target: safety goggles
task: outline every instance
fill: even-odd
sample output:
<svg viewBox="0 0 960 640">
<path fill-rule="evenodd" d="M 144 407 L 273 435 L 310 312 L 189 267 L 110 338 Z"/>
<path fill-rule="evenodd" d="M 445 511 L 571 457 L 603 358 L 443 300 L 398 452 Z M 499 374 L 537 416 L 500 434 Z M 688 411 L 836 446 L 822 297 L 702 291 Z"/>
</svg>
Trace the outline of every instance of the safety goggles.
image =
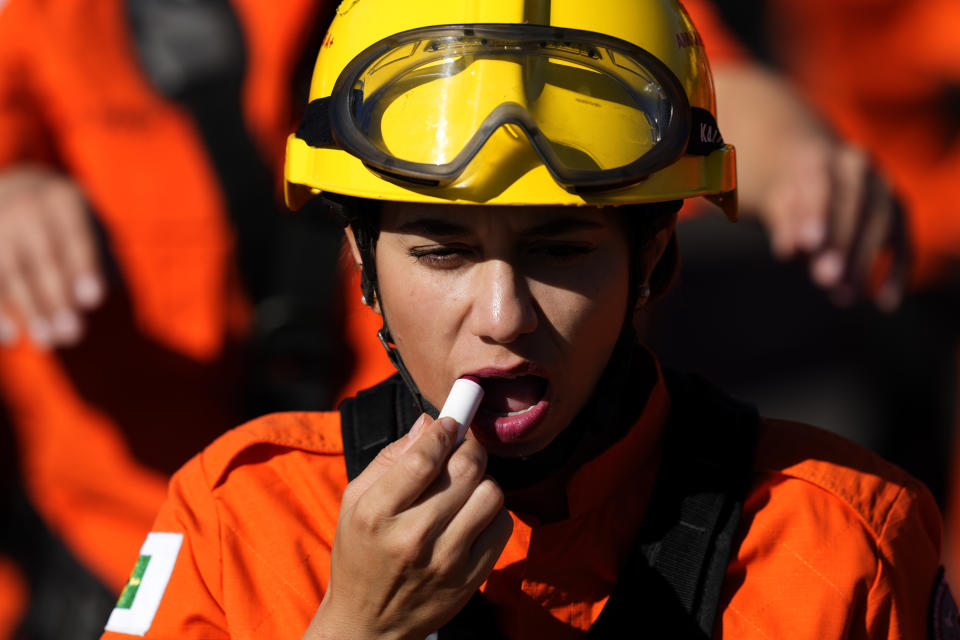
<svg viewBox="0 0 960 640">
<path fill-rule="evenodd" d="M 391 180 L 427 186 L 446 186 L 457 180 L 485 146 L 527 138 L 556 182 L 572 192 L 609 189 L 634 184 L 686 154 L 705 155 L 724 145 L 710 112 L 690 106 L 682 84 L 666 65 L 647 51 L 620 39 L 585 31 L 541 26 L 492 24 L 427 27 L 404 32 L 374 43 L 343 69 L 329 97 L 312 101 L 296 135 L 313 147 L 338 146 L 360 159 L 368 168 Z"/>
</svg>

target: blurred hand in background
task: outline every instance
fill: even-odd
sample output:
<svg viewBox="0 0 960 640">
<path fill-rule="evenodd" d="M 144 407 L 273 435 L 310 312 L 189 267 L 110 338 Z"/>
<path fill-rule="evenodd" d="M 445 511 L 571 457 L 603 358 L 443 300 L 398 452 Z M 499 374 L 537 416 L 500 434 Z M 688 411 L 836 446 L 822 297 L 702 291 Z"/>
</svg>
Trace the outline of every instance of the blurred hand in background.
<svg viewBox="0 0 960 640">
<path fill-rule="evenodd" d="M 105 285 L 98 262 L 97 241 L 89 219 L 82 193 L 72 180 L 54 171 L 35 165 L 21 165 L 5 169 L 0 174 L 0 345 L 12 345 L 24 331 L 36 345 L 44 348 L 73 345 L 83 336 L 83 313 L 97 307 L 104 299 Z"/>
<path fill-rule="evenodd" d="M 865 150 L 838 138 L 784 78 L 760 65 L 749 63 L 728 63 L 715 66 L 719 118 L 726 138 L 735 142 L 738 154 L 738 189 L 743 217 L 755 219 L 768 231 L 773 253 L 781 259 L 808 258 L 812 279 L 829 292 L 836 303 L 846 306 L 867 297 L 887 311 L 897 308 L 904 294 L 908 276 L 909 246 L 903 211 L 890 186 Z"/>
</svg>

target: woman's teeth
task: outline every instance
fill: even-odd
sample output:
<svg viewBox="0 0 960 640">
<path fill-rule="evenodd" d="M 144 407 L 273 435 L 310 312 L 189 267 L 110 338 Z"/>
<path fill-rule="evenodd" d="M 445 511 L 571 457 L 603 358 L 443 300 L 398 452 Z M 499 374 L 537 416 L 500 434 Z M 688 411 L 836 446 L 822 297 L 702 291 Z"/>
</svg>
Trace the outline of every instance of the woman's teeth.
<svg viewBox="0 0 960 640">
<path fill-rule="evenodd" d="M 511 417 L 524 414 L 528 412 L 537 405 L 530 405 L 524 409 L 516 411 L 500 412 L 486 411 L 486 412 L 499 417 Z"/>
<path fill-rule="evenodd" d="M 542 400 L 547 390 L 547 382 L 545 378 L 534 375 L 522 375 L 509 378 L 490 377 L 481 379 L 481 384 L 485 390 L 484 399 L 481 405 L 481 410 L 498 417 L 513 417 L 521 415 L 529 411 Z"/>
</svg>

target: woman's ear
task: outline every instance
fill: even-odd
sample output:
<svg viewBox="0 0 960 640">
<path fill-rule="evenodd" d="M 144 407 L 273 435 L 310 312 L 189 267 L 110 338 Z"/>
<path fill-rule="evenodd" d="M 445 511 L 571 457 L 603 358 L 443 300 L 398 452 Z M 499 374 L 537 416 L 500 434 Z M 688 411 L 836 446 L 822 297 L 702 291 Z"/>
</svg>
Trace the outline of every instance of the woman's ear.
<svg viewBox="0 0 960 640">
<path fill-rule="evenodd" d="M 366 279 L 366 273 L 363 268 L 363 260 L 352 227 L 348 225 L 344 230 L 345 236 L 356 268 L 360 271 L 361 277 L 361 287 L 363 290 Z M 374 299 L 369 300 L 365 294 L 361 298 L 364 304 L 368 306 L 376 313 L 382 315 L 378 300 L 372 295 Z M 370 287 L 371 291 L 374 289 Z"/>
<path fill-rule="evenodd" d="M 642 285 L 650 288 L 653 298 L 664 292 L 671 281 L 677 266 L 678 257 L 675 236 L 676 216 L 672 221 L 657 231 L 655 235 L 646 243 L 642 250 L 639 267 Z"/>
</svg>

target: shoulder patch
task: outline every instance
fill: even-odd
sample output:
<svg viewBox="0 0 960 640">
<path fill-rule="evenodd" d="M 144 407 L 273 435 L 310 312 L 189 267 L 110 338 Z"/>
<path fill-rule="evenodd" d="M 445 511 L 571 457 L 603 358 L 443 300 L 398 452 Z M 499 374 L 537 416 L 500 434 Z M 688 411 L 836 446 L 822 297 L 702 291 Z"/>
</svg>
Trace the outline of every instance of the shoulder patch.
<svg viewBox="0 0 960 640">
<path fill-rule="evenodd" d="M 183 533 L 152 532 L 148 534 L 132 573 L 117 602 L 107 622 L 105 630 L 133 635 L 143 636 L 150 628 L 172 574 L 183 539 Z"/>
<path fill-rule="evenodd" d="M 931 606 L 930 634 L 931 640 L 960 640 L 960 614 L 945 577 L 943 569 L 941 569 L 933 595 Z"/>
</svg>

